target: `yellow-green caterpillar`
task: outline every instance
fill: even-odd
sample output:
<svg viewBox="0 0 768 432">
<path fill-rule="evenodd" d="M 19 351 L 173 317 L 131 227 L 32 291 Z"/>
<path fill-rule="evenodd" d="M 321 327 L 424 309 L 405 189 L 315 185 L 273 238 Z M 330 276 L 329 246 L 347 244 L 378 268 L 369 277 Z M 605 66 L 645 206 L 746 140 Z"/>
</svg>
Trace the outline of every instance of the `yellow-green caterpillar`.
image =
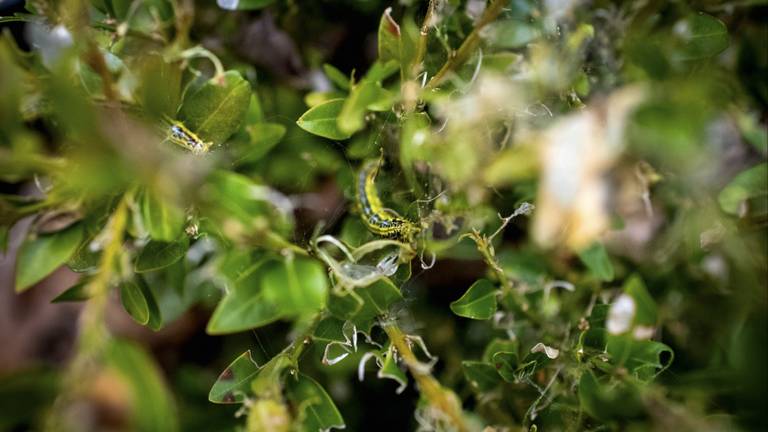
<svg viewBox="0 0 768 432">
<path fill-rule="evenodd" d="M 371 232 L 384 237 L 397 239 L 412 243 L 416 234 L 422 229 L 415 223 L 403 218 L 392 210 L 383 207 L 375 185 L 375 179 L 382 159 L 374 161 L 370 161 L 364 164 L 357 177 L 356 192 L 357 204 L 364 223 Z"/>
<path fill-rule="evenodd" d="M 213 143 L 203 141 L 203 140 L 194 133 L 184 126 L 184 124 L 165 116 L 164 121 L 168 128 L 168 133 L 166 139 L 176 144 L 189 150 L 194 154 L 200 154 L 207 153 Z"/>
</svg>

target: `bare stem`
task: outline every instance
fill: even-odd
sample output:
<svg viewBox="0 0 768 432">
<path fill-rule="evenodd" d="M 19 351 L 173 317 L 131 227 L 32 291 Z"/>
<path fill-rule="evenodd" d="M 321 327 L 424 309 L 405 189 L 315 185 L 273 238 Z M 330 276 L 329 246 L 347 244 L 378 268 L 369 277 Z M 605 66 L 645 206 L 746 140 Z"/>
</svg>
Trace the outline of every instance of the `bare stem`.
<svg viewBox="0 0 768 432">
<path fill-rule="evenodd" d="M 422 67 L 423 60 L 425 56 L 428 41 L 429 33 L 434 14 L 436 0 L 429 0 L 428 7 L 420 31 L 420 36 L 418 41 L 416 57 L 414 58 L 413 69 L 414 75 L 418 73 Z"/>
<path fill-rule="evenodd" d="M 426 88 L 431 89 L 435 88 L 440 85 L 450 72 L 455 70 L 466 62 L 479 44 L 480 40 L 480 33 L 483 28 L 497 18 L 501 13 L 506 2 L 503 0 L 492 0 L 476 23 L 474 28 L 457 50 L 450 55 L 447 60 L 438 72 L 427 83 Z"/>
<path fill-rule="evenodd" d="M 421 394 L 433 408 L 445 414 L 457 430 L 463 432 L 468 430 L 462 415 L 460 402 L 453 392 L 443 387 L 424 367 L 414 354 L 403 332 L 395 323 L 387 324 L 383 327 L 391 342 L 406 365 L 417 383 Z"/>
</svg>

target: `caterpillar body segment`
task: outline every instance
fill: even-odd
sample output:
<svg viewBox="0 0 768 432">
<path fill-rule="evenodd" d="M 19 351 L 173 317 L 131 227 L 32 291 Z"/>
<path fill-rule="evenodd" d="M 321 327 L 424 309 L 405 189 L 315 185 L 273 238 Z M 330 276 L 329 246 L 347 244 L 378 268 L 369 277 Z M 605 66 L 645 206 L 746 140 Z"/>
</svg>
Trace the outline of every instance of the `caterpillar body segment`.
<svg viewBox="0 0 768 432">
<path fill-rule="evenodd" d="M 357 205 L 364 223 L 369 230 L 375 234 L 388 238 L 397 239 L 412 243 L 416 234 L 421 230 L 417 224 L 402 217 L 392 210 L 385 208 L 380 199 L 375 184 L 375 179 L 381 163 L 381 159 L 374 161 L 370 161 L 364 164 L 357 177 L 356 191 Z"/>
</svg>

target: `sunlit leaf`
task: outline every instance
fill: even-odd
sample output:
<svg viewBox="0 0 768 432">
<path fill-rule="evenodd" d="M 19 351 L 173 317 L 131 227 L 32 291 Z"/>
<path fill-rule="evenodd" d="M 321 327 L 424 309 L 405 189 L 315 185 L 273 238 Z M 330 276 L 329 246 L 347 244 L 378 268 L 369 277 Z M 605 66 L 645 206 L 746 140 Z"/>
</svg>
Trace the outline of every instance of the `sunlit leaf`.
<svg viewBox="0 0 768 432">
<path fill-rule="evenodd" d="M 351 134 L 343 131 L 338 127 L 337 120 L 345 103 L 345 99 L 333 99 L 312 108 L 305 112 L 296 122 L 298 126 L 308 132 L 328 139 L 341 140 L 349 138 Z"/>
<path fill-rule="evenodd" d="M 82 238 L 83 228 L 81 224 L 76 224 L 62 231 L 51 234 L 40 235 L 35 238 L 29 238 L 24 242 L 19 250 L 16 265 L 15 288 L 17 292 L 22 292 L 34 285 L 69 260 L 75 251 Z"/>
<path fill-rule="evenodd" d="M 327 300 L 328 290 L 327 274 L 323 268 L 317 261 L 301 258 L 283 260 L 281 264 L 270 266 L 265 272 L 262 281 L 262 290 L 265 300 L 274 305 L 285 314 L 300 315 L 315 312 L 325 306 Z"/>
<path fill-rule="evenodd" d="M 490 319 L 497 310 L 497 300 L 496 298 L 498 290 L 491 282 L 485 279 L 482 279 L 475 282 L 465 293 L 462 297 L 450 304 L 451 310 L 457 315 L 467 318 L 482 320 Z"/>
<path fill-rule="evenodd" d="M 219 83 L 216 78 L 211 79 L 198 88 L 189 91 L 185 96 L 178 116 L 190 130 L 198 134 L 201 139 L 212 142 L 216 145 L 223 143 L 240 127 L 249 104 L 251 97 L 251 86 L 237 71 L 229 71 L 224 74 L 223 83 Z"/>
<path fill-rule="evenodd" d="M 179 237 L 182 231 L 184 225 L 185 219 L 184 213 L 170 201 L 159 196 L 152 190 L 147 189 L 141 196 L 140 203 L 143 223 L 151 238 L 158 241 L 171 242 Z"/>
</svg>

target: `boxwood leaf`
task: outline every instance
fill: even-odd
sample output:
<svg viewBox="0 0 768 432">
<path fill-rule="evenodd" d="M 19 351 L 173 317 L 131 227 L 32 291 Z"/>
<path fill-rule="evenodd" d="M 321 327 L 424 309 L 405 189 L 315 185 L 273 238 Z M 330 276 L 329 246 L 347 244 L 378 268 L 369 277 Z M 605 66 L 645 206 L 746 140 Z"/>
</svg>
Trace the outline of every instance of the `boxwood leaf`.
<svg viewBox="0 0 768 432">
<path fill-rule="evenodd" d="M 250 350 L 248 350 L 235 359 L 219 376 L 209 392 L 209 401 L 215 403 L 222 404 L 243 403 L 250 392 L 251 382 L 259 372 L 259 368 L 252 358 Z"/>
<path fill-rule="evenodd" d="M 75 302 L 87 300 L 90 296 L 87 289 L 90 279 L 86 277 L 61 293 L 52 300 L 51 303 Z"/>
<path fill-rule="evenodd" d="M 605 248 L 602 243 L 596 242 L 578 253 L 579 257 L 589 270 L 592 275 L 598 279 L 606 282 L 614 280 L 614 269 Z"/>
<path fill-rule="evenodd" d="M 476 391 L 484 392 L 489 391 L 495 387 L 500 382 L 500 378 L 499 374 L 493 365 L 479 361 L 462 361 L 462 369 L 467 380 Z"/>
<path fill-rule="evenodd" d="M 378 32 L 378 60 L 382 62 L 393 60 L 400 61 L 400 27 L 391 16 L 392 7 L 388 7 L 383 13 L 379 23 Z"/>
<path fill-rule="evenodd" d="M 471 319 L 484 320 L 490 319 L 497 310 L 497 301 L 496 297 L 497 291 L 496 287 L 489 281 L 485 279 L 480 279 L 474 283 L 465 293 L 461 298 L 451 303 L 450 308 L 456 315 Z"/>
<path fill-rule="evenodd" d="M 711 57 L 718 54 L 726 49 L 729 44 L 729 37 L 727 29 L 724 23 L 718 19 L 710 15 L 702 13 L 689 16 L 684 22 L 686 26 L 680 27 L 684 30 L 680 32 L 684 41 L 683 50 L 683 57 L 686 59 L 701 59 Z"/>
<path fill-rule="evenodd" d="M 303 426 L 302 430 L 309 431 L 314 431 L 329 430 L 333 428 L 340 429 L 345 429 L 345 423 L 340 413 L 330 397 L 324 389 L 313 379 L 306 375 L 299 373 L 296 379 L 287 378 L 286 385 L 286 394 L 289 400 L 298 407 L 299 415 L 299 420 Z"/>
<path fill-rule="evenodd" d="M 341 140 L 349 138 L 352 134 L 342 131 L 337 124 L 337 120 L 345 103 L 345 99 L 332 99 L 309 109 L 296 122 L 298 126 L 308 132 L 328 139 Z"/>
<path fill-rule="evenodd" d="M 339 88 L 345 90 L 350 90 L 350 78 L 344 74 L 339 70 L 333 66 L 329 64 L 324 64 L 323 69 L 327 77 Z"/>
<path fill-rule="evenodd" d="M 144 325 L 149 322 L 149 307 L 140 287 L 135 283 L 131 281 L 120 284 L 120 299 L 124 308 L 133 319 L 140 324 Z"/>
<path fill-rule="evenodd" d="M 246 126 L 246 130 L 250 138 L 250 144 L 238 161 L 239 162 L 252 162 L 260 159 L 265 155 L 282 139 L 286 132 L 286 128 L 282 124 L 276 123 L 257 123 L 257 124 Z"/>
<path fill-rule="evenodd" d="M 34 238 L 28 238 L 21 246 L 18 253 L 16 264 L 15 287 L 16 292 L 23 292 L 47 276 L 70 259 L 79 245 L 83 235 L 83 226 L 78 223 L 58 232 L 52 234 L 40 235 Z"/>
<path fill-rule="evenodd" d="M 756 206 L 756 208 L 768 208 L 768 204 L 765 203 L 768 199 L 768 163 L 761 163 L 738 174 L 734 178 L 720 193 L 718 197 L 718 201 L 722 210 L 729 214 L 743 216 L 747 215 L 751 209 L 749 205 L 757 200 L 762 200 L 764 204 Z"/>
<path fill-rule="evenodd" d="M 328 282 L 326 273 L 323 267 L 316 261 L 304 258 L 288 258 L 281 263 L 267 268 L 262 279 L 262 290 L 266 301 L 275 305 L 285 314 L 296 315 L 302 315 L 315 312 L 325 306 L 328 294 Z"/>
<path fill-rule="evenodd" d="M 284 316 L 284 312 L 264 296 L 262 289 L 262 283 L 263 275 L 260 267 L 252 270 L 253 277 L 246 277 L 238 280 L 233 289 L 220 301 L 208 323 L 206 331 L 210 334 L 227 334 L 246 330 L 270 323 Z"/>
<path fill-rule="evenodd" d="M 191 90 L 186 94 L 179 113 L 180 118 L 188 128 L 199 135 L 201 139 L 212 142 L 216 145 L 223 143 L 238 129 L 248 108 L 251 97 L 251 86 L 237 71 L 227 71 L 224 75 L 224 82 L 222 86 L 215 78 L 208 81 L 199 87 Z"/>
<path fill-rule="evenodd" d="M 111 340 L 106 349 L 105 358 L 107 366 L 118 374 L 121 379 L 120 385 L 115 386 L 112 390 L 129 389 L 131 413 L 128 417 L 131 421 L 128 430 L 145 431 L 178 431 L 178 420 L 172 396 L 169 390 L 166 386 L 161 372 L 150 356 L 136 344 L 124 341 Z"/>
<path fill-rule="evenodd" d="M 185 236 L 182 240 L 173 242 L 163 242 L 153 240 L 146 244 L 137 257 L 135 263 L 134 270 L 138 273 L 153 271 L 167 267 L 173 264 L 184 256 L 188 248 L 188 240 Z"/>
<path fill-rule="evenodd" d="M 179 237 L 184 225 L 185 219 L 184 212 L 172 203 L 158 196 L 156 192 L 150 189 L 146 189 L 142 194 L 140 199 L 141 213 L 144 226 L 152 239 L 160 241 L 170 242 Z"/>
</svg>

